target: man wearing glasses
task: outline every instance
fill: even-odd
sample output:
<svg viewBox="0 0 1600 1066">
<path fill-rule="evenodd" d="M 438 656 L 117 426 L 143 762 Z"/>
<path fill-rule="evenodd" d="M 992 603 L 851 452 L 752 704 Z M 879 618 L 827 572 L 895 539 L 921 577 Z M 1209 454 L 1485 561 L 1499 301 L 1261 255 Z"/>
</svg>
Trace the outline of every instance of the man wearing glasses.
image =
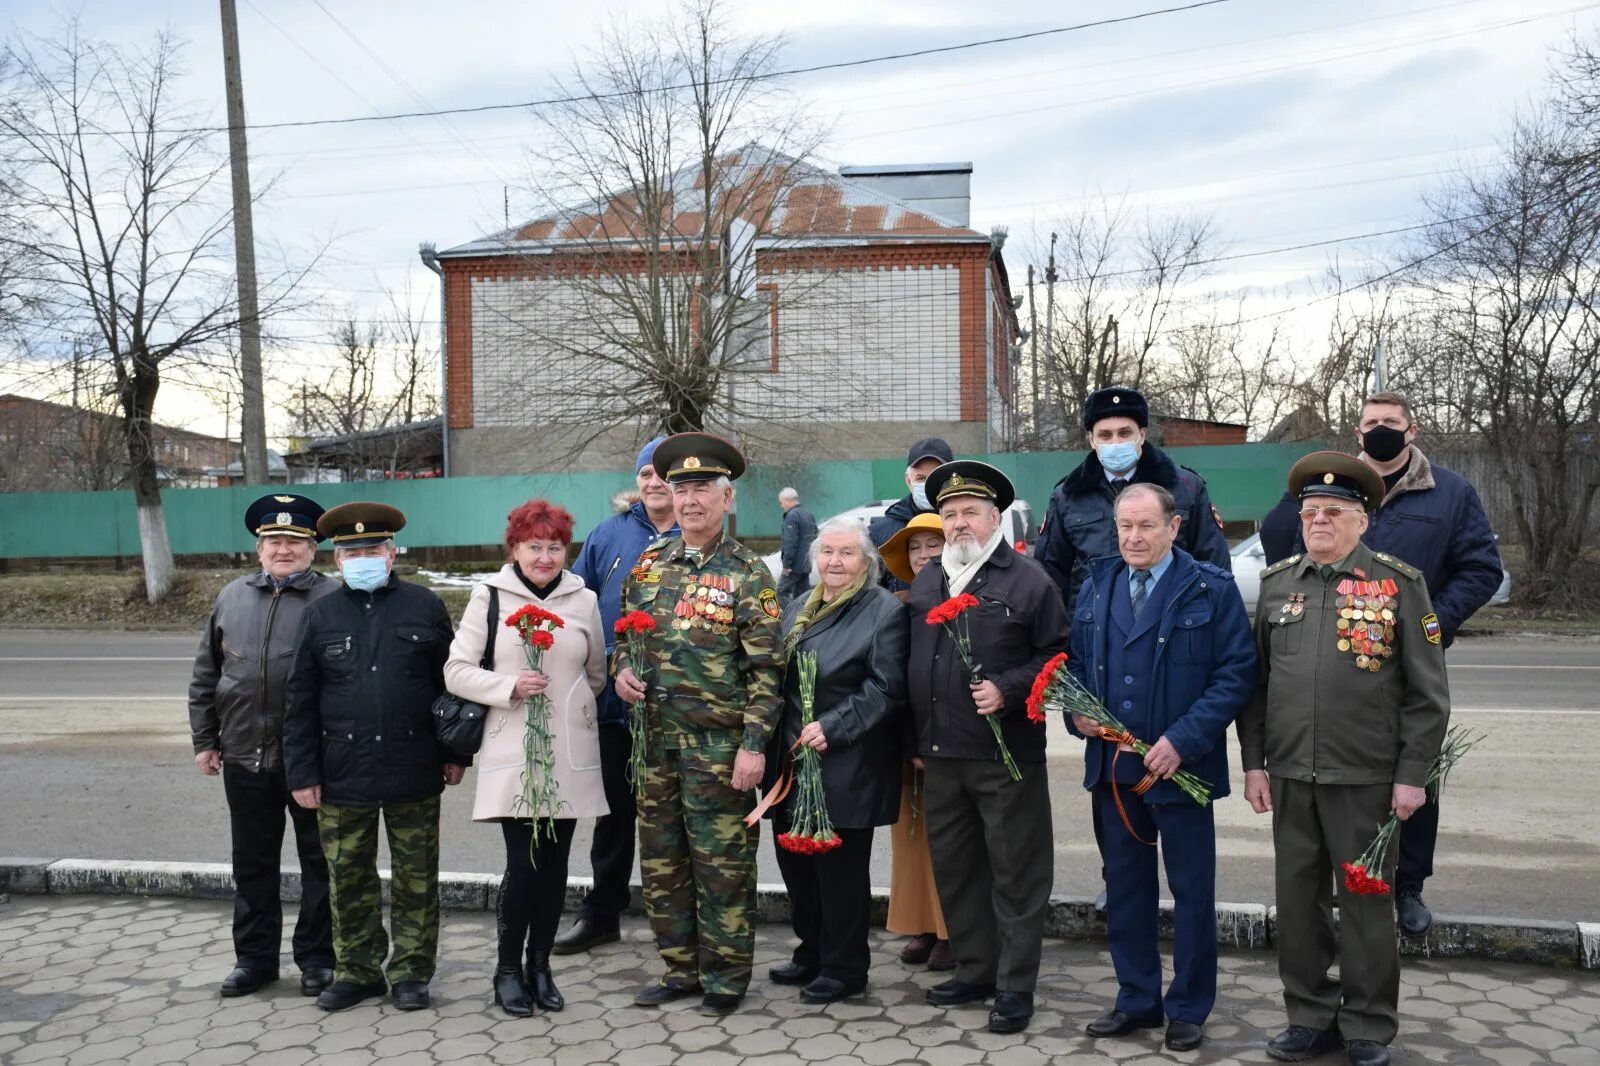
<svg viewBox="0 0 1600 1066">
<path fill-rule="evenodd" d="M 1393 903 L 1387 894 L 1362 894 L 1340 879 L 1338 937 L 1333 926 L 1332 898 L 1335 876 L 1360 856 L 1392 809 L 1405 822 L 1425 803 L 1427 772 L 1440 747 L 1450 714 L 1439 621 L 1419 570 L 1361 542 L 1384 495 L 1384 481 L 1367 463 L 1342 453 L 1323 451 L 1303 457 L 1289 473 L 1289 493 L 1298 501 L 1305 551 L 1263 571 L 1255 624 L 1259 679 L 1254 699 L 1237 720 L 1247 800 L 1258 814 L 1272 812 L 1278 926 L 1277 949 L 1289 1026 L 1267 1044 L 1269 1054 L 1282 1061 L 1300 1061 L 1344 1045 L 1351 1066 L 1386 1066 L 1397 1029 L 1400 969 Z M 1373 876 L 1392 881 L 1393 851 Z M 1339 978 L 1328 972 L 1337 960 Z"/>
<path fill-rule="evenodd" d="M 1408 401 L 1399 393 L 1384 392 L 1366 398 L 1354 434 L 1362 449 L 1359 459 L 1382 478 L 1386 493 L 1361 540 L 1371 549 L 1405 561 L 1422 573 L 1438 619 L 1442 647 L 1448 649 L 1461 625 L 1492 598 L 1502 579 L 1502 565 L 1486 513 L 1474 487 L 1458 474 L 1430 462 L 1416 445 L 1419 429 Z M 1438 804 L 1430 800 L 1402 827 L 1395 890 L 1400 926 L 1409 935 L 1422 935 L 1431 927 L 1432 915 L 1422 900 L 1423 883 L 1432 873 L 1439 818 Z M 1298 514 L 1300 502 L 1287 496 L 1262 523 L 1262 541 L 1269 566 L 1306 547 Z"/>
</svg>

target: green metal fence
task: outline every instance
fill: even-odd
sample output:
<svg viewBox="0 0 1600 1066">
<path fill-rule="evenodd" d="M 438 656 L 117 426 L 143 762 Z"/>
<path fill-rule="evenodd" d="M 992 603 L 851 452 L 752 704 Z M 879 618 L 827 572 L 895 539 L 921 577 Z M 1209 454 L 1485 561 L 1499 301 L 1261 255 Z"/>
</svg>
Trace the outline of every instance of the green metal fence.
<svg viewBox="0 0 1600 1066">
<path fill-rule="evenodd" d="M 543 496 L 571 510 L 580 534 L 608 515 L 612 494 L 633 484 L 628 471 L 297 486 L 327 507 L 354 500 L 378 500 L 400 508 L 408 518 L 399 542 L 418 548 L 497 544 L 502 538 L 506 512 L 527 499 Z M 137 556 L 139 547 L 133 493 L 119 492 L 0 494 L 0 558 Z M 775 495 L 784 484 L 796 487 L 809 509 L 820 518 L 874 500 L 904 495 L 903 463 L 895 458 L 752 469 L 738 484 L 738 528 L 743 537 L 775 537 L 780 532 L 781 514 Z M 1281 497 L 1288 467 L 1316 444 L 1257 444 L 1174 449 L 1170 454 L 1206 477 L 1214 501 L 1226 521 L 1257 520 Z M 167 525 L 176 554 L 207 554 L 249 550 L 252 540 L 241 521 L 246 505 L 271 488 L 240 486 L 227 488 L 169 490 L 162 493 Z M 1013 479 L 1020 497 L 1032 503 L 1036 520 L 1042 520 L 1053 484 L 1083 460 L 1083 452 L 1002 453 L 986 457 Z"/>
</svg>

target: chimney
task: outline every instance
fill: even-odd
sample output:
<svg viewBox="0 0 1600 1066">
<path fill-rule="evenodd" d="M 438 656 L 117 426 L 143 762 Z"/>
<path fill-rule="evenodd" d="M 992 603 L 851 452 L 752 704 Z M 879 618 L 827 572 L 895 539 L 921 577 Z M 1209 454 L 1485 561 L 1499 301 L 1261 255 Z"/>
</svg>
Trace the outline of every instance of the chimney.
<svg viewBox="0 0 1600 1066">
<path fill-rule="evenodd" d="M 841 177 L 861 183 L 881 193 L 904 202 L 915 210 L 944 219 L 964 227 L 970 225 L 970 183 L 973 166 L 971 162 L 844 166 L 839 171 Z"/>
</svg>

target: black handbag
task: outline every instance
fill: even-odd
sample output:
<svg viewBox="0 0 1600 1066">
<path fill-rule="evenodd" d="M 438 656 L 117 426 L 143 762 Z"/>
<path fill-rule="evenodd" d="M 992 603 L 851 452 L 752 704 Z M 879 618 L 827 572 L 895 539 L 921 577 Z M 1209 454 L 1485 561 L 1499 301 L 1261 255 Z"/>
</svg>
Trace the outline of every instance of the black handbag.
<svg viewBox="0 0 1600 1066">
<path fill-rule="evenodd" d="M 446 691 L 436 698 L 431 709 L 434 731 L 437 742 L 451 754 L 470 757 L 477 754 L 481 747 L 488 709 L 484 704 L 468 700 Z M 498 633 L 498 590 L 490 585 L 487 613 L 488 619 L 484 652 L 480 662 L 481 669 L 492 671 L 494 667 L 494 648 Z"/>
</svg>

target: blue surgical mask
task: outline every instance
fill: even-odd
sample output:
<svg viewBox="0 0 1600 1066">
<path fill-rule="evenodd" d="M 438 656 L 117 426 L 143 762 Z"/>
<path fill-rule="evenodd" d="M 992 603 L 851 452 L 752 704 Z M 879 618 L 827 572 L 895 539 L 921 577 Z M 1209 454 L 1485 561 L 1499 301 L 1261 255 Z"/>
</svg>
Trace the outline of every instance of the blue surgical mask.
<svg viewBox="0 0 1600 1066">
<path fill-rule="evenodd" d="M 925 481 L 912 484 L 910 491 L 913 502 L 919 510 L 928 511 L 932 509 L 927 494 Z"/>
<path fill-rule="evenodd" d="M 1136 466 L 1139 455 L 1139 444 L 1131 439 L 1107 444 L 1096 445 L 1096 450 L 1102 467 L 1107 471 L 1114 474 L 1123 474 L 1129 472 Z"/>
<path fill-rule="evenodd" d="M 388 578 L 388 563 L 384 557 L 357 557 L 344 560 L 341 567 L 343 578 L 349 588 L 359 591 L 373 591 L 383 586 Z"/>
</svg>

